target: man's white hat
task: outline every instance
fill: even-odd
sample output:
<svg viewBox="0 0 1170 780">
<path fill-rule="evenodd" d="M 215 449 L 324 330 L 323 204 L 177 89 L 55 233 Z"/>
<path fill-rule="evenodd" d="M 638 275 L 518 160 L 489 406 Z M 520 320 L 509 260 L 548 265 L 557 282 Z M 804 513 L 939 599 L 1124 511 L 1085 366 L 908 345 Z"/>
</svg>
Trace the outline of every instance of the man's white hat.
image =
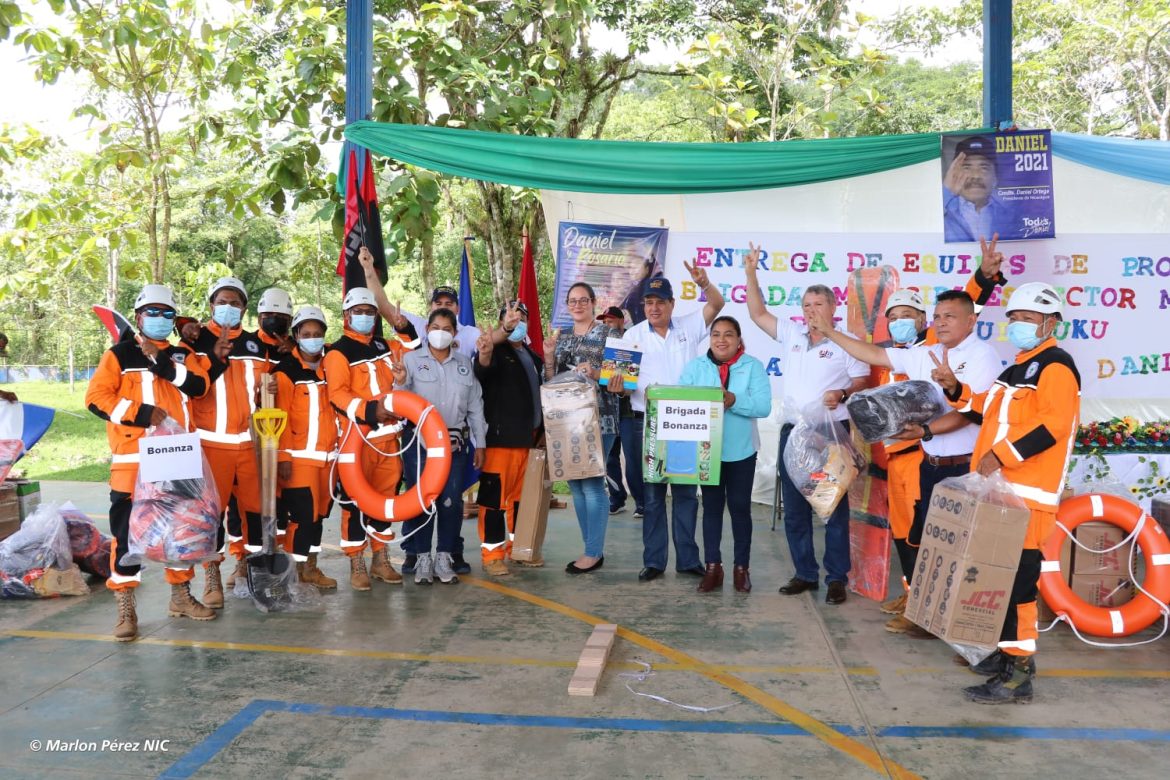
<svg viewBox="0 0 1170 780">
<path fill-rule="evenodd" d="M 909 289 L 899 289 L 892 294 L 888 300 L 886 310 L 887 315 L 892 308 L 899 306 L 908 306 L 926 314 L 926 309 L 920 292 Z"/>
<path fill-rule="evenodd" d="M 308 321 L 317 321 L 321 323 L 323 327 L 327 326 L 324 311 L 318 307 L 310 305 L 306 305 L 299 308 L 293 317 L 291 326 L 294 331 L 302 323 Z"/>
<path fill-rule="evenodd" d="M 209 289 L 208 296 L 209 301 L 214 298 L 217 292 L 223 289 L 233 289 L 239 292 L 243 298 L 245 305 L 248 299 L 243 282 L 237 278 L 233 277 L 222 277 L 212 283 Z"/>
<path fill-rule="evenodd" d="M 359 305 L 365 305 L 376 306 L 376 300 L 373 293 L 367 288 L 363 287 L 352 287 L 346 294 L 343 301 L 343 310 L 347 310 Z"/>
<path fill-rule="evenodd" d="M 259 300 L 257 310 L 259 314 L 268 313 L 274 313 L 292 316 L 293 310 L 291 296 L 285 291 L 281 289 L 273 287 L 264 291 Z"/>
<path fill-rule="evenodd" d="M 175 309 L 172 290 L 168 287 L 164 285 L 154 284 L 146 284 L 135 299 L 134 308 L 136 311 L 144 306 L 153 305 L 160 305 Z"/>
<path fill-rule="evenodd" d="M 1060 296 L 1052 286 L 1046 283 L 1038 282 L 1030 282 L 1022 285 L 1013 292 L 1009 300 L 1006 310 L 1008 314 L 1014 311 L 1030 311 L 1042 314 L 1051 314 L 1062 315 L 1062 301 Z"/>
</svg>

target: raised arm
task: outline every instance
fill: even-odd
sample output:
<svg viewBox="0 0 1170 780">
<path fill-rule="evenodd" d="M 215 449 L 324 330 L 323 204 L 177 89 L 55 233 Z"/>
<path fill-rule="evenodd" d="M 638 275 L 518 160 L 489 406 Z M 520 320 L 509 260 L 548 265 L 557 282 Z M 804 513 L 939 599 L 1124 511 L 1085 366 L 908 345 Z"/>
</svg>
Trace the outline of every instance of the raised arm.
<svg viewBox="0 0 1170 780">
<path fill-rule="evenodd" d="M 806 322 L 811 329 L 815 329 L 854 358 L 870 365 L 893 369 L 885 348 L 859 340 L 837 330 L 830 315 L 825 312 L 815 310 L 806 313 Z"/>
<path fill-rule="evenodd" d="M 719 289 L 711 283 L 705 270 L 693 264 L 689 264 L 684 261 L 684 265 L 697 287 L 705 293 L 707 300 L 703 310 L 703 316 L 705 325 L 709 326 L 725 305 L 725 301 Z"/>
<path fill-rule="evenodd" d="M 761 252 L 761 248 L 749 242 L 750 252 L 744 257 L 744 267 L 747 292 L 747 304 L 749 315 L 754 323 L 770 337 L 775 339 L 777 335 L 777 318 L 767 310 L 757 275 L 758 266 Z"/>
</svg>

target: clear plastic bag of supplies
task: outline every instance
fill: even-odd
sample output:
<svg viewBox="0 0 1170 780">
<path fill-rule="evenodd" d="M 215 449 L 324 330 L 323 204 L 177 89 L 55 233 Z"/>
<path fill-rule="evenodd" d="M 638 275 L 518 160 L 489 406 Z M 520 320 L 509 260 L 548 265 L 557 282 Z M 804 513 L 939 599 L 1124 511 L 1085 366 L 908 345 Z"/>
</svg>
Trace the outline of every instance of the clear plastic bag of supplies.
<svg viewBox="0 0 1170 780">
<path fill-rule="evenodd" d="M 545 426 L 549 471 L 552 481 L 592 478 L 606 475 L 606 455 L 603 448 L 596 383 L 573 371 L 567 371 L 559 374 L 541 386 L 541 400 Z"/>
<path fill-rule="evenodd" d="M 900 432 L 908 423 L 919 424 L 928 423 L 944 410 L 938 396 L 938 388 L 930 382 L 918 380 L 907 380 L 868 389 L 853 394 L 846 400 L 846 408 L 850 418 L 859 433 L 866 442 L 873 443 L 889 438 Z"/>
<path fill-rule="evenodd" d="M 808 501 L 816 515 L 827 521 L 837 505 L 848 492 L 850 485 L 866 465 L 865 459 L 853 444 L 849 433 L 842 423 L 833 419 L 831 411 L 818 401 L 802 409 L 799 420 L 789 435 L 783 457 L 788 476 Z"/>
<path fill-rule="evenodd" d="M 177 568 L 184 568 L 200 562 L 216 559 L 218 555 L 217 536 L 222 511 L 212 472 L 205 455 L 201 454 L 203 478 L 147 482 L 140 468 L 129 521 L 128 551 L 119 560 L 122 565 L 139 565 L 144 560 L 156 561 Z M 147 437 L 186 433 L 170 418 L 147 433 Z"/>
<path fill-rule="evenodd" d="M 46 588 L 45 584 L 60 578 L 74 568 L 69 538 L 65 523 L 55 504 L 41 504 L 24 522 L 17 532 L 0 542 L 0 598 L 36 598 L 72 593 L 75 588 L 53 593 L 54 588 Z M 88 594 L 88 587 L 83 592 Z"/>
<path fill-rule="evenodd" d="M 70 542 L 73 560 L 83 572 L 104 578 L 109 578 L 111 572 L 110 565 L 112 538 L 102 533 L 88 516 L 80 511 L 71 502 L 67 502 L 60 507 L 60 513 L 65 522 Z"/>
<path fill-rule="evenodd" d="M 1007 611 L 1029 519 L 1029 510 L 998 471 L 987 477 L 974 472 L 941 481 L 933 488 L 904 616 L 942 639 L 973 666 L 996 650 Z"/>
</svg>

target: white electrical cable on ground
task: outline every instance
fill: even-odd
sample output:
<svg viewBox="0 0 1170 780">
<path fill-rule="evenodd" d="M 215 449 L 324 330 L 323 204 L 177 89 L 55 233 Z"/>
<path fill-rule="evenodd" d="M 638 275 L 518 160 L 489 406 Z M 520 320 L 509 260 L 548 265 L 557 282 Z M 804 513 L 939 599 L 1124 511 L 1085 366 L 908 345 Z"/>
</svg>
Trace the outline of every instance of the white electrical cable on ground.
<svg viewBox="0 0 1170 780">
<path fill-rule="evenodd" d="M 688 711 L 702 713 L 708 713 L 723 710 L 735 706 L 739 702 L 733 702 L 729 704 L 713 707 L 703 707 L 681 704 L 661 696 L 638 691 L 633 688 L 628 680 L 633 680 L 637 682 L 642 682 L 655 675 L 651 664 L 638 660 L 633 661 L 644 667 L 642 672 L 627 672 L 619 673 L 617 677 L 626 679 L 625 686 L 630 692 L 640 697 L 644 697 Z"/>
<path fill-rule="evenodd" d="M 1048 627 L 1040 630 L 1040 632 L 1047 632 L 1060 622 L 1067 622 L 1078 639 L 1091 646 L 1103 648 L 1119 648 L 1139 646 L 1157 641 L 1165 636 L 1170 626 L 1170 606 L 1143 588 L 1137 579 L 1134 564 L 1135 553 L 1139 547 L 1137 538 L 1148 518 L 1147 514 L 1143 511 L 1133 531 L 1117 544 L 1111 547 L 1098 550 L 1090 548 L 1078 540 L 1068 528 L 1058 521 L 1055 525 L 1078 547 L 1087 552 L 1100 554 L 1115 551 L 1132 542 L 1128 557 L 1128 573 L 1137 590 L 1157 604 L 1163 619 L 1163 627 L 1160 633 L 1153 638 L 1136 642 L 1116 643 L 1099 642 L 1088 639 L 1079 631 L 1069 615 L 1063 613 L 1057 616 Z"/>
</svg>

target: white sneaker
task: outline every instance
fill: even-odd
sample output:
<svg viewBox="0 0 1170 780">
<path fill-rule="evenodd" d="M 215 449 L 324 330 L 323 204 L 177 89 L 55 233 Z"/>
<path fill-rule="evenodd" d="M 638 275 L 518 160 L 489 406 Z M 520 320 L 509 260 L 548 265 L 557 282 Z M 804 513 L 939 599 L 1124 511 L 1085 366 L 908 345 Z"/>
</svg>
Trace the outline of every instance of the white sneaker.
<svg viewBox="0 0 1170 780">
<path fill-rule="evenodd" d="M 454 571 L 452 555 L 446 552 L 438 552 L 435 557 L 434 572 L 436 577 L 443 583 L 451 583 L 458 582 L 458 577 Z"/>
<path fill-rule="evenodd" d="M 433 581 L 434 565 L 431 552 L 417 554 L 417 560 L 415 566 L 415 575 L 414 580 L 416 584 L 431 584 Z"/>
</svg>

